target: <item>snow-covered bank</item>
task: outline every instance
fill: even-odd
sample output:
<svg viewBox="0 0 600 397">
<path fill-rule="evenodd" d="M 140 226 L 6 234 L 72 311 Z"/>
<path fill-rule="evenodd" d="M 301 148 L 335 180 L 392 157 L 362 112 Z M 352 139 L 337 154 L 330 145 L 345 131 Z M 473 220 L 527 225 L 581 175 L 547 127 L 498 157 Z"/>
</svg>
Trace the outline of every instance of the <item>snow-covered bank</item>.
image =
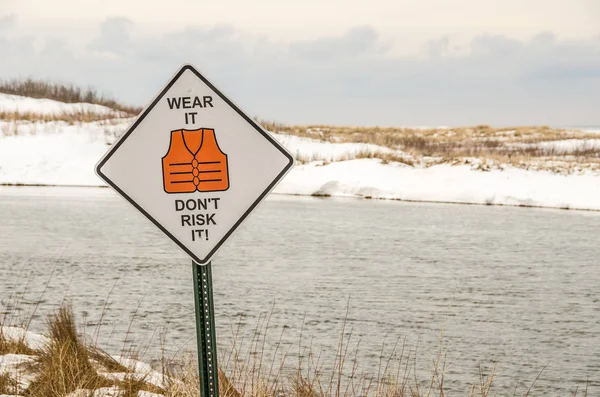
<svg viewBox="0 0 600 397">
<path fill-rule="evenodd" d="M 113 117 L 118 117 L 123 113 L 102 105 L 86 103 L 66 103 L 54 100 L 41 98 L 33 98 L 15 95 L 0 93 L 0 111 L 5 112 L 14 112 L 20 114 L 31 113 L 41 115 L 55 115 L 64 114 L 91 113 Z"/>
<path fill-rule="evenodd" d="M 125 119 L 120 123 L 114 124 L 110 123 L 96 122 L 81 124 L 71 124 L 64 122 L 45 122 L 21 123 L 17 124 L 17 134 L 9 136 L 0 136 L 0 183 L 4 184 L 49 185 L 67 185 L 98 186 L 103 184 L 94 174 L 94 165 L 107 149 L 109 141 L 113 140 L 115 135 L 123 131 L 132 120 Z M 10 128 L 11 123 L 0 121 L 0 130 Z"/>
<path fill-rule="evenodd" d="M 297 166 L 291 174 L 278 185 L 274 192 L 287 194 L 344 196 L 437 202 L 530 206 L 577 209 L 600 210 L 600 177 L 591 173 L 565 176 L 546 171 L 534 171 L 507 167 L 502 170 L 478 171 L 467 165 L 455 166 L 444 164 L 425 168 L 413 167 L 398 163 L 383 164 L 377 159 L 357 159 L 320 166 L 315 163 Z"/>
<path fill-rule="evenodd" d="M 458 165 L 442 164 L 427 166 L 412 166 L 397 162 L 386 162 L 376 158 L 367 158 L 369 153 L 391 154 L 400 159 L 408 154 L 372 144 L 326 142 L 294 136 L 274 134 L 298 158 L 303 159 L 273 192 L 281 194 L 346 196 L 421 201 L 530 206 L 594 210 L 600 210 L 600 176 L 593 171 L 585 170 L 567 175 L 545 171 L 527 170 L 510 166 L 494 167 L 481 167 L 483 161 L 475 159 L 469 164 Z M 70 123 L 60 122 L 21 122 L 10 127 L 19 131 L 16 135 L 0 136 L 0 184 L 103 186 L 102 182 L 94 173 L 94 166 L 116 135 L 127 127 L 131 119 L 116 122 Z M 551 143 L 561 150 L 570 147 L 587 149 L 592 144 L 566 140 L 563 144 Z M 10 122 L 0 121 L 0 130 L 8 128 Z"/>
</svg>

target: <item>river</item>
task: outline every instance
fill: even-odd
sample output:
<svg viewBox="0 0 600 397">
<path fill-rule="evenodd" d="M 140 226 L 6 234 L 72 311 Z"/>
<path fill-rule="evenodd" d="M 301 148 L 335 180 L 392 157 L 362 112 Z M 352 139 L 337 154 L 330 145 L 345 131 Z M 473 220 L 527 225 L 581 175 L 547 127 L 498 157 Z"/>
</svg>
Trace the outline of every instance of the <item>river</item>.
<svg viewBox="0 0 600 397">
<path fill-rule="evenodd" d="M 417 346 L 418 374 L 425 379 L 441 344 L 446 356 L 446 385 L 463 396 L 478 379 L 478 368 L 496 365 L 496 392 L 501 395 L 523 394 L 542 370 L 535 386 L 538 395 L 573 395 L 575 388 L 584 389 L 588 380 L 590 397 L 600 390 L 600 213 L 492 206 L 408 203 L 392 201 L 271 196 L 259 207 L 221 249 L 213 261 L 213 270 L 218 339 L 221 350 L 228 351 L 239 328 L 238 342 L 251 339 L 254 328 L 270 316 L 267 345 L 273 348 L 283 331 L 283 349 L 297 355 L 299 333 L 315 352 L 323 350 L 322 361 L 332 363 L 344 319 L 351 346 L 359 341 L 358 366 L 368 372 L 377 372 L 382 350 L 389 355 L 394 342 L 399 339 L 412 354 Z M 65 299 L 72 303 L 80 329 L 93 337 L 97 332 L 99 345 L 115 355 L 126 347 L 136 349 L 144 360 L 158 359 L 163 350 L 169 357 L 195 347 L 191 262 L 183 252 L 126 202 L 107 189 L 69 188 L 0 187 L 0 298 L 9 322 L 27 321 L 33 314 L 32 331 L 44 331 L 44 318 Z"/>
</svg>

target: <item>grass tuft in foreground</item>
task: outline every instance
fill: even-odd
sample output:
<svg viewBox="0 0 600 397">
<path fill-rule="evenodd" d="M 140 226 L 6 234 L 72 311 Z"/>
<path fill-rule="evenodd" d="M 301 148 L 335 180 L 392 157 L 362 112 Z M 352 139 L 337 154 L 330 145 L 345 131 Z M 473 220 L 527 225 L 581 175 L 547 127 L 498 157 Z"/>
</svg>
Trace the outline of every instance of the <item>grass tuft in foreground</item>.
<svg viewBox="0 0 600 397">
<path fill-rule="evenodd" d="M 24 391 L 24 396 L 31 397 L 66 396 L 78 390 L 85 390 L 91 393 L 96 390 L 104 388 L 113 388 L 119 392 L 119 397 L 138 396 L 140 391 L 146 391 L 163 394 L 163 390 L 146 382 L 143 376 L 137 376 L 106 353 L 98 349 L 87 346 L 78 336 L 72 309 L 68 306 L 62 306 L 56 315 L 51 316 L 48 322 L 48 335 L 51 342 L 41 351 L 30 365 L 30 371 L 35 374 L 35 378 Z M 109 372 L 116 372 L 125 374 L 122 379 L 113 380 L 100 373 L 99 369 Z"/>
<path fill-rule="evenodd" d="M 37 375 L 35 379 L 27 389 L 25 395 L 33 397 L 56 396 L 66 395 L 78 389 L 95 389 L 111 385 L 105 378 L 99 376 L 90 361 L 90 356 L 87 349 L 80 340 L 77 334 L 72 311 L 69 307 L 61 307 L 56 315 L 51 317 L 48 324 L 50 343 L 41 352 L 32 365 L 32 369 Z"/>
</svg>

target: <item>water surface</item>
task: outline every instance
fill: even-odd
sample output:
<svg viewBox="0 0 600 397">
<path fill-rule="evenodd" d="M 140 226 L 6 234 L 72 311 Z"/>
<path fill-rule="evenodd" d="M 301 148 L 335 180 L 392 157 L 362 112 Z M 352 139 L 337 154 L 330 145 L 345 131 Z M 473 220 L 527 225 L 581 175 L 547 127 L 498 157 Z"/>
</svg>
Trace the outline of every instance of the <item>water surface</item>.
<svg viewBox="0 0 600 397">
<path fill-rule="evenodd" d="M 348 301 L 348 331 L 352 333 L 352 344 L 360 339 L 359 360 L 362 369 L 376 372 L 384 339 L 387 349 L 399 338 L 411 349 L 418 345 L 418 369 L 424 378 L 442 340 L 447 353 L 446 380 L 448 387 L 462 396 L 477 379 L 478 367 L 497 363 L 497 395 L 511 395 L 516 385 L 522 396 L 544 366 L 548 364 L 536 384 L 537 395 L 571 395 L 589 379 L 591 396 L 600 391 L 600 271 L 599 260 L 600 213 L 502 207 L 408 203 L 385 201 L 271 196 L 236 232 L 212 261 L 219 344 L 224 352 L 239 323 L 241 338 L 248 338 L 266 312 L 271 311 L 269 342 L 274 344 L 282 332 L 285 349 L 296 345 L 301 328 L 305 342 L 313 337 L 313 351 L 325 350 L 325 361 L 332 362 Z M 107 189 L 31 188 L 4 188 L 0 188 L 0 297 L 5 311 L 26 320 L 31 314 L 39 297 L 43 296 L 31 328 L 43 331 L 44 317 L 66 298 L 72 303 L 80 325 L 91 335 L 99 330 L 98 345 L 116 354 L 126 345 L 140 349 L 145 360 L 160 358 L 162 346 L 168 355 L 195 347 L 191 262 L 184 253 L 132 207 Z"/>
</svg>

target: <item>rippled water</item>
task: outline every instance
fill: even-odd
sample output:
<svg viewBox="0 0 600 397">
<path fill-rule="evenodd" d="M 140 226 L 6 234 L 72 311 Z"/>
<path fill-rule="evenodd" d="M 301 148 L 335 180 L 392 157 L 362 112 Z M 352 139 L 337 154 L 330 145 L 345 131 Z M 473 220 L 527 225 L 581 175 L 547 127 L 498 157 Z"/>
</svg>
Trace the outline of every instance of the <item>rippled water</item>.
<svg viewBox="0 0 600 397">
<path fill-rule="evenodd" d="M 232 331 L 240 324 L 240 333 L 245 339 L 272 305 L 271 342 L 276 341 L 284 328 L 284 346 L 294 346 L 303 325 L 303 339 L 313 338 L 313 350 L 325 349 L 324 360 L 332 361 L 349 300 L 348 328 L 354 341 L 360 340 L 359 359 L 362 369 L 376 372 L 384 338 L 388 347 L 401 337 L 411 349 L 418 345 L 421 375 L 426 375 L 441 339 L 447 352 L 446 377 L 448 387 L 463 396 L 477 378 L 478 368 L 496 362 L 498 395 L 512 395 L 515 385 L 522 396 L 547 363 L 536 385 L 537 395 L 570 395 L 589 384 L 589 396 L 600 395 L 600 213 L 500 207 L 426 204 L 346 199 L 324 199 L 271 196 L 226 244 L 213 262 L 213 271 L 219 345 L 229 347 Z M 32 325 L 35 331 L 44 329 L 43 319 L 66 297 L 72 302 L 79 321 L 89 334 L 96 332 L 100 318 L 99 345 L 114 353 L 121 351 L 126 334 L 130 345 L 139 346 L 147 360 L 160 357 L 160 334 L 167 328 L 166 354 L 195 349 L 191 261 L 130 205 L 106 189 L 31 188 L 0 188 L 0 296 L 5 311 L 27 320 L 47 285 Z M 105 301 L 109 303 L 109 310 L 102 316 Z"/>
</svg>

